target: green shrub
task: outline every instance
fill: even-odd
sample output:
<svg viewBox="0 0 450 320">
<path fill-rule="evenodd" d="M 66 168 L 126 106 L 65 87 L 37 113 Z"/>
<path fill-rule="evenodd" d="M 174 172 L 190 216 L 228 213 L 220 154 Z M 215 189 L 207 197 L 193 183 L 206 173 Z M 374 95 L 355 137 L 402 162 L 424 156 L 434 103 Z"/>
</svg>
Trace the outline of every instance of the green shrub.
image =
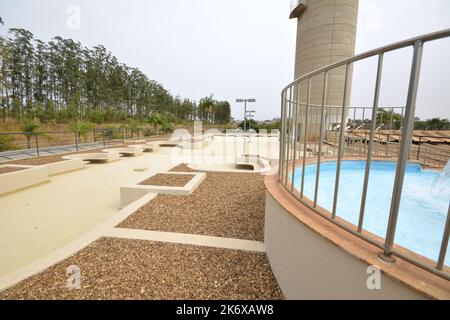
<svg viewBox="0 0 450 320">
<path fill-rule="evenodd" d="M 94 129 L 95 127 L 95 125 L 93 123 L 89 122 L 78 122 L 70 124 L 70 129 L 75 132 L 77 133 L 79 140 L 82 136 L 84 140 L 84 142 L 87 142 L 88 138 L 88 132 Z"/>
<path fill-rule="evenodd" d="M 9 135 L 5 134 L 0 134 L 0 152 L 4 151 L 13 150 L 15 149 L 15 147 L 13 143 L 13 137 Z"/>
<path fill-rule="evenodd" d="M 108 140 L 121 139 L 122 137 L 122 131 L 118 128 L 114 126 L 108 126 L 102 129 L 105 139 Z"/>
</svg>

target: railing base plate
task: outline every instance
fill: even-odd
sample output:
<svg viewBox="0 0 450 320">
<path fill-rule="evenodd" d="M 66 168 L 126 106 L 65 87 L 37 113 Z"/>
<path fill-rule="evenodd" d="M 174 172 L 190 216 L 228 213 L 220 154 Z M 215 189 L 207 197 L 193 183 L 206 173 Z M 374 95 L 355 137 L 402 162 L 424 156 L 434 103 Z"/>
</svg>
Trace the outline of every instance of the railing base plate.
<svg viewBox="0 0 450 320">
<path fill-rule="evenodd" d="M 385 252 L 383 252 L 378 255 L 381 260 L 385 262 L 391 263 L 395 263 L 396 261 L 396 260 L 393 255 Z"/>
</svg>

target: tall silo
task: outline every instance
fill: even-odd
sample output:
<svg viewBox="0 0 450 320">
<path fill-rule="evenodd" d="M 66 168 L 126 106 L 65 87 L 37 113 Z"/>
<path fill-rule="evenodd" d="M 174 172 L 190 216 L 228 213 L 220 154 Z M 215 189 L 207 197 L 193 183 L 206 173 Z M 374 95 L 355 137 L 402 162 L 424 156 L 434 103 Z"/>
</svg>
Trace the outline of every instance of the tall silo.
<svg viewBox="0 0 450 320">
<path fill-rule="evenodd" d="M 322 67 L 354 55 L 358 12 L 358 0 L 294 0 L 291 4 L 291 19 L 297 19 L 297 29 L 296 52 L 294 79 Z M 344 91 L 345 66 L 329 72 L 325 104 L 328 106 L 326 116 L 328 124 L 335 123 L 340 117 Z M 322 105 L 323 76 L 317 76 L 312 79 L 311 88 L 311 105 Z M 319 118 L 319 107 L 311 108 L 309 122 L 309 138 L 316 137 Z M 347 94 L 347 102 L 350 98 L 352 71 L 350 69 Z M 301 94 L 304 98 L 306 89 L 302 86 Z M 335 110 L 331 106 L 336 106 Z"/>
</svg>

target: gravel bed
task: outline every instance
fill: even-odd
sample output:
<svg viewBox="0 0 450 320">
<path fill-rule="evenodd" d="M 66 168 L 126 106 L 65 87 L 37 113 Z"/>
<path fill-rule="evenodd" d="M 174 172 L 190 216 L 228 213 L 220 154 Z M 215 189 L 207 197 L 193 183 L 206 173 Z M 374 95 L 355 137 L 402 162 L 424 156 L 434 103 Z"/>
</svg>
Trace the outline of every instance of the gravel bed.
<svg viewBox="0 0 450 320">
<path fill-rule="evenodd" d="M 182 164 L 178 165 L 169 170 L 171 172 L 195 172 L 198 170 L 194 170 L 190 168 L 189 168 L 187 164 Z"/>
<path fill-rule="evenodd" d="M 29 168 L 13 167 L 0 167 L 0 174 L 2 174 L 12 172 L 24 170 Z"/>
<path fill-rule="evenodd" d="M 161 186 L 178 187 L 182 187 L 186 185 L 194 176 L 193 175 L 167 174 L 157 174 L 145 180 L 140 183 L 140 185 L 154 185 Z"/>
<path fill-rule="evenodd" d="M 118 227 L 127 228 L 206 235 L 263 241 L 264 235 L 265 193 L 264 176 L 254 173 L 230 173 L 208 172 L 205 179 L 190 196 L 159 195 L 120 223 Z M 173 171 L 192 171 L 183 164 L 173 169 Z"/>
<path fill-rule="evenodd" d="M 282 299 L 283 296 L 273 275 L 266 255 L 262 253 L 174 244 L 137 240 L 102 238 L 71 257 L 23 281 L 0 294 L 0 299 Z M 79 266 L 81 273 L 81 288 L 69 290 L 66 286 L 67 277 L 66 270 L 71 265 Z"/>
</svg>

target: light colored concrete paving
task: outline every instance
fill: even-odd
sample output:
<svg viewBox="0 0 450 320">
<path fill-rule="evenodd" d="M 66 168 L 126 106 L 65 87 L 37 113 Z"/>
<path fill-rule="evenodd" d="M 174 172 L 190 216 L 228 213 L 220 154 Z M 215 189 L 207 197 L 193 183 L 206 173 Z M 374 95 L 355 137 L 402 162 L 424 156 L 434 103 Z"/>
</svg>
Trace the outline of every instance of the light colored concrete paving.
<svg viewBox="0 0 450 320">
<path fill-rule="evenodd" d="M 264 252 L 265 248 L 263 242 L 257 241 L 238 239 L 189 234 L 178 233 L 130 229 L 118 228 L 107 229 L 103 236 L 110 237 L 123 238 L 130 239 L 156 241 L 192 245 L 213 247 L 238 250 L 251 251 Z"/>
<path fill-rule="evenodd" d="M 62 246 L 56 250 L 37 259 L 30 263 L 20 267 L 4 275 L 0 275 L 0 292 L 35 274 L 36 274 L 76 253 L 101 237 L 107 232 L 131 214 L 150 201 L 158 194 L 147 194 L 147 195 L 111 215 L 108 219 L 97 225 L 93 229 L 67 244 Z"/>
<path fill-rule="evenodd" d="M 125 158 L 115 162 L 100 164 L 88 164 L 86 169 L 53 176 L 48 183 L 9 194 L 0 197 L 0 276 L 13 274 L 9 279 L 17 279 L 49 264 L 68 254 L 65 247 L 76 248 L 82 245 L 72 245 L 80 242 L 84 245 L 101 234 L 97 227 L 117 214 L 120 207 L 120 186 L 158 172 L 166 171 L 180 163 L 232 163 L 236 157 L 241 156 L 243 152 L 242 138 L 216 137 L 205 148 L 197 150 L 184 150 L 177 148 L 161 148 L 157 153 L 147 153 L 139 157 Z M 278 138 L 253 138 L 245 152 L 270 157 L 278 157 Z M 149 168 L 144 171 L 135 171 L 136 168 Z M 91 232 L 95 234 L 90 238 L 85 236 Z"/>
<path fill-rule="evenodd" d="M 170 154 L 146 154 L 139 157 L 122 159 L 111 163 L 87 165 L 86 169 L 52 177 L 49 183 L 44 184 L 0 197 L 0 276 L 28 263 L 65 245 L 79 237 L 116 212 L 120 207 L 120 186 L 137 179 L 148 177 L 150 173 L 166 171 L 178 163 L 171 163 Z M 146 172 L 137 172 L 133 169 L 144 166 L 149 167 Z"/>
</svg>

